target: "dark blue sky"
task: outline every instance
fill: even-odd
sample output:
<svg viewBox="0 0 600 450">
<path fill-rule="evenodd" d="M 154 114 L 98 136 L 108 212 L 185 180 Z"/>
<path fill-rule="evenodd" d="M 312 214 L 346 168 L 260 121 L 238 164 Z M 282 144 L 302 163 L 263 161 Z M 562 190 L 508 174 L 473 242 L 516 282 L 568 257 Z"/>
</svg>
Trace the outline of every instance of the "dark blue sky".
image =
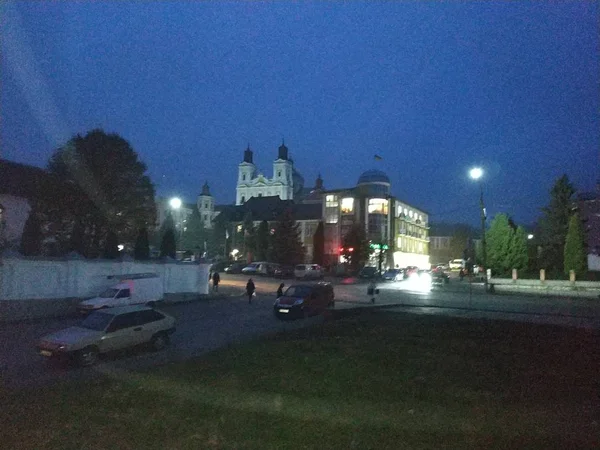
<svg viewBox="0 0 600 450">
<path fill-rule="evenodd" d="M 217 203 L 233 203 L 238 165 L 248 141 L 255 152 L 255 162 L 269 177 L 282 135 L 308 186 L 321 171 L 327 188 L 353 186 L 362 171 L 378 167 L 390 176 L 395 195 L 431 213 L 431 220 L 478 222 L 478 187 L 468 179 L 467 170 L 476 163 L 486 170 L 484 186 L 489 215 L 506 211 L 520 223 L 532 223 L 549 199 L 549 191 L 555 179 L 565 172 L 580 190 L 592 190 L 599 176 L 600 118 L 598 2 L 573 3 L 429 3 L 339 3 L 61 2 L 5 3 L 2 7 L 1 157 L 43 167 L 54 150 L 74 134 L 99 127 L 127 138 L 146 165 L 160 195 L 179 195 L 192 202 L 207 179 Z M 373 154 L 382 155 L 383 161 L 374 161 Z"/>
</svg>

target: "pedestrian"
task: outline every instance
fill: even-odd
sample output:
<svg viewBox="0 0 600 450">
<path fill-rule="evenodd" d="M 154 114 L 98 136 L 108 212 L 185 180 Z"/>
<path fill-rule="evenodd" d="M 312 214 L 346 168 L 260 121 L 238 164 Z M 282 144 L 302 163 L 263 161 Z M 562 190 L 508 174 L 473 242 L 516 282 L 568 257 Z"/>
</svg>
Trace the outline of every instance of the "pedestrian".
<svg viewBox="0 0 600 450">
<path fill-rule="evenodd" d="M 255 285 L 252 279 L 250 278 L 247 283 L 246 287 L 246 291 L 249 300 L 248 303 L 251 304 L 252 298 L 255 292 Z"/>
<path fill-rule="evenodd" d="M 283 284 L 285 283 L 281 283 L 278 288 L 277 292 L 277 296 L 278 298 L 282 296 L 283 296 L 283 289 L 285 285 Z"/>
<path fill-rule="evenodd" d="M 375 297 L 378 292 L 378 291 L 376 288 L 376 286 L 375 281 L 371 281 L 369 285 L 368 284 L 368 288 L 367 292 L 370 297 L 371 295 L 371 300 L 370 298 L 371 303 L 375 303 Z"/>
<path fill-rule="evenodd" d="M 459 273 L 460 281 L 462 282 L 465 276 L 465 272 L 464 268 L 461 268 Z"/>
<path fill-rule="evenodd" d="M 213 291 L 219 292 L 218 291 L 218 285 L 220 281 L 220 276 L 218 272 L 214 272 L 213 277 L 212 275 L 213 287 Z"/>
</svg>

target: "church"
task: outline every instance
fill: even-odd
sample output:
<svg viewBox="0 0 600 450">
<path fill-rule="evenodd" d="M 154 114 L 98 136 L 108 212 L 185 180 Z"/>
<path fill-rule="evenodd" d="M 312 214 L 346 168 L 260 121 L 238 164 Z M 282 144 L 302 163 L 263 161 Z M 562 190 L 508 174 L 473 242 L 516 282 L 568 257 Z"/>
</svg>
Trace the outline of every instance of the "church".
<svg viewBox="0 0 600 450">
<path fill-rule="evenodd" d="M 198 210 L 206 228 L 213 228 L 216 217 L 220 216 L 226 220 L 231 230 L 227 235 L 227 249 L 222 250 L 224 257 L 243 244 L 243 221 L 250 214 L 256 227 L 265 219 L 271 227 L 283 211 L 291 209 L 297 222 L 301 240 L 306 250 L 306 262 L 311 262 L 313 254 L 313 237 L 318 225 L 322 220 L 325 228 L 325 264 L 334 265 L 343 261 L 341 245 L 344 236 L 353 224 L 359 224 L 364 227 L 369 239 L 378 246 L 385 248 L 385 267 L 404 267 L 412 265 L 429 269 L 429 232 L 428 215 L 424 210 L 416 208 L 394 196 L 391 192 L 390 178 L 381 170 L 368 170 L 360 175 L 355 186 L 342 189 L 325 190 L 320 173 L 312 188 L 304 188 L 304 178 L 296 169 L 288 149 L 283 141 L 277 150 L 271 178 L 260 172 L 254 163 L 254 154 L 248 145 L 238 166 L 235 204 L 217 206 L 206 182 L 195 204 L 183 205 L 173 214 L 179 231 L 184 233 L 186 222 L 194 207 Z M 163 199 L 158 207 L 159 224 L 170 211 L 168 202 Z M 375 250 L 369 264 L 375 264 L 380 250 Z"/>
</svg>

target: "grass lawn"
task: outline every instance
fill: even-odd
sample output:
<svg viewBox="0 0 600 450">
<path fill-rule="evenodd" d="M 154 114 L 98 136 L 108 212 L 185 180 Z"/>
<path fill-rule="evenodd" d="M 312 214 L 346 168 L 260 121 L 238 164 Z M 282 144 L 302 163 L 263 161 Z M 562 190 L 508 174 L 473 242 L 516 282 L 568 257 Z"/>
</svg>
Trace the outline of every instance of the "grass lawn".
<svg viewBox="0 0 600 450">
<path fill-rule="evenodd" d="M 509 322 L 473 321 L 440 317 L 366 312 L 357 316 L 216 351 L 200 359 L 164 366 L 143 373 L 110 371 L 108 363 L 97 367 L 106 371 L 105 379 L 79 384 L 67 384 L 8 393 L 0 391 L 0 447 L 8 449 L 91 449 L 102 448 L 147 449 L 400 449 L 446 448 L 567 449 L 600 447 L 599 375 L 600 371 L 600 336 L 590 331 Z"/>
</svg>

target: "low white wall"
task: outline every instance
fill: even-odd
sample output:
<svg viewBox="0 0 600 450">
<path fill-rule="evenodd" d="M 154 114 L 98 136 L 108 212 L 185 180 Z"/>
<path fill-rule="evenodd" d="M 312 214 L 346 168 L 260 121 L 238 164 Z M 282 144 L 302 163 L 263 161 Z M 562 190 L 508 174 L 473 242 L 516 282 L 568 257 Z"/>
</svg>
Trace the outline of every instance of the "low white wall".
<svg viewBox="0 0 600 450">
<path fill-rule="evenodd" d="M 532 292 L 548 294 L 562 295 L 566 293 L 577 293 L 577 296 L 596 298 L 600 295 L 600 282 L 583 281 L 551 280 L 519 279 L 515 280 L 502 278 L 489 278 L 488 282 L 490 286 L 493 286 L 495 291 L 514 292 Z"/>
<path fill-rule="evenodd" d="M 53 299 L 78 297 L 83 298 L 98 294 L 101 290 L 116 283 L 106 277 L 113 275 L 122 275 L 134 273 L 157 273 L 163 282 L 164 293 L 188 293 L 209 294 L 209 264 L 195 264 L 116 261 L 108 260 L 51 259 L 12 257 L 3 257 L 0 266 L 0 300 Z"/>
</svg>

